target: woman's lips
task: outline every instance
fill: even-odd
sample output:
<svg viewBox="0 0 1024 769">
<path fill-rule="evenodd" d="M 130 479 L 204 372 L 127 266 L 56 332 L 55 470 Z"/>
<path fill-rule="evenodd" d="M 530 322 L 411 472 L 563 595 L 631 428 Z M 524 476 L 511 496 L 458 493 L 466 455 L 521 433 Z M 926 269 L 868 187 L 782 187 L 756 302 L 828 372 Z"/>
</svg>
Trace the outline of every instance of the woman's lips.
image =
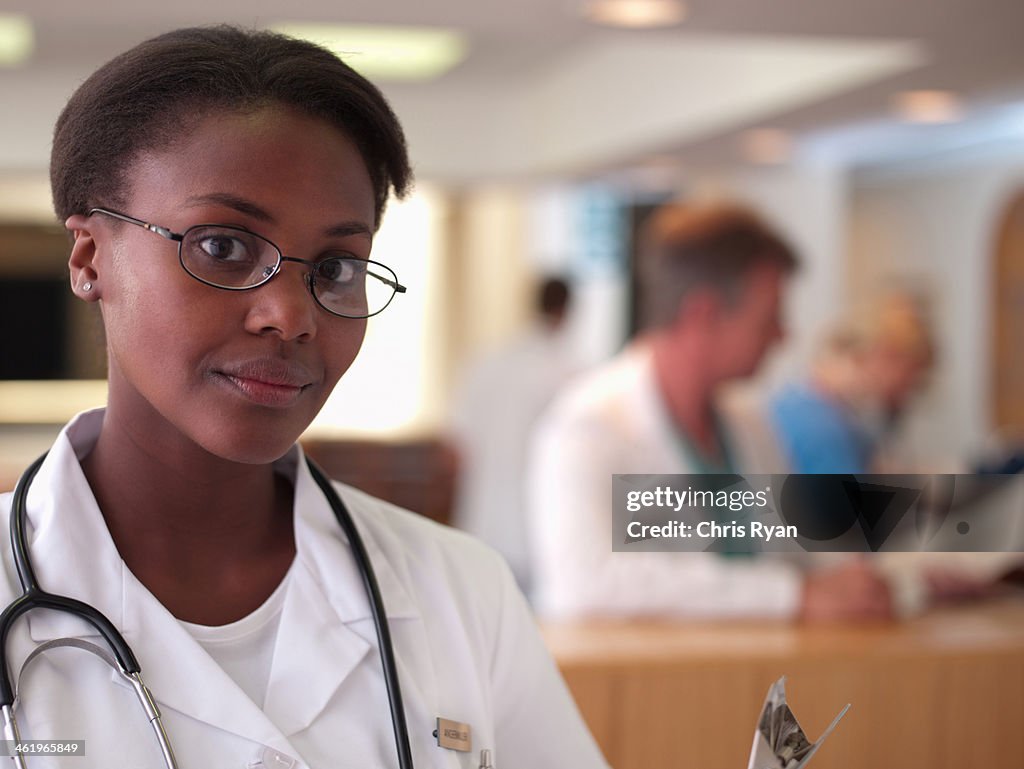
<svg viewBox="0 0 1024 769">
<path fill-rule="evenodd" d="M 285 407 L 293 404 L 307 387 L 314 383 L 315 379 L 306 367 L 300 364 L 276 359 L 260 359 L 225 366 L 213 372 L 237 393 L 259 405 L 274 407 Z"/>
<path fill-rule="evenodd" d="M 224 379 L 251 401 L 259 405 L 280 407 L 290 405 L 295 402 L 302 391 L 301 387 L 277 385 L 257 380 L 241 378 L 224 374 Z"/>
</svg>

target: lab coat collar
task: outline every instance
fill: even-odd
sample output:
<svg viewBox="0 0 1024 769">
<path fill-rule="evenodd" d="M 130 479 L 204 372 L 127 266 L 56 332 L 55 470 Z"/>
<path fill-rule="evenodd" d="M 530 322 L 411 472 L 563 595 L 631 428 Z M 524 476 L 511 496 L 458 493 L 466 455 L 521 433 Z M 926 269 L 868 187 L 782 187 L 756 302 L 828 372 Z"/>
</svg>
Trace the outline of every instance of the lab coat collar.
<svg viewBox="0 0 1024 769">
<path fill-rule="evenodd" d="M 310 473 L 301 449 L 296 445 L 282 461 L 294 466 L 297 556 L 315 578 L 339 617 L 345 622 L 354 622 L 372 617 L 369 601 L 347 539 L 338 522 L 329 503 Z M 390 558 L 379 527 L 367 516 L 361 514 L 365 507 L 365 496 L 356 490 L 334 483 L 357 526 L 374 570 L 389 619 L 420 617 L 418 607 L 405 586 L 412 583 L 402 564 Z M 372 504 L 383 506 L 378 500 L 371 500 Z"/>
<path fill-rule="evenodd" d="M 725 458 L 722 464 L 711 464 L 696 448 L 682 429 L 678 427 L 657 381 L 654 368 L 654 355 L 650 344 L 638 341 L 628 351 L 633 381 L 634 396 L 629 400 L 636 405 L 633 416 L 638 433 L 657 446 L 656 456 L 666 459 L 666 469 L 660 472 L 689 473 L 708 473 L 715 474 L 732 473 L 735 463 L 733 439 L 723 417 L 718 396 L 713 400 L 713 413 L 717 438 L 720 442 Z"/>
<path fill-rule="evenodd" d="M 631 417 L 635 424 L 636 433 L 643 436 L 655 446 L 655 470 L 663 466 L 675 472 L 689 472 L 688 464 L 683 464 L 684 455 L 680 451 L 674 432 L 674 421 L 659 389 L 654 371 L 653 351 L 650 344 L 639 341 L 627 349 L 625 360 L 630 381 L 631 395 L 630 401 L 633 405 Z"/>
<path fill-rule="evenodd" d="M 78 461 L 98 438 L 103 410 L 81 414 L 60 435 L 34 481 L 28 498 L 30 552 L 41 585 L 47 590 L 86 601 L 103 613 L 121 630 L 139 658 L 145 680 L 160 704 L 291 755 L 297 755 L 285 737 L 309 726 L 342 683 L 372 647 L 373 628 L 363 621 L 372 616 L 361 579 L 329 504 L 313 480 L 297 447 L 282 461 L 294 471 L 296 562 L 283 609 L 264 713 L 232 681 L 178 621 L 134 577 L 119 556 Z M 352 510 L 377 576 L 389 619 L 417 619 L 419 613 L 399 574 L 401 564 L 391 564 L 371 522 Z M 62 613 L 39 611 L 28 614 L 29 633 L 36 643 L 54 638 L 95 636 L 95 631 L 82 621 Z M 353 490 L 343 490 L 343 498 L 359 496 Z"/>
<path fill-rule="evenodd" d="M 31 561 L 40 585 L 46 591 L 87 601 L 103 614 L 123 633 L 132 631 L 124 614 L 126 580 L 130 573 L 117 552 L 79 461 L 97 441 L 101 427 L 103 410 L 83 413 L 65 427 L 55 442 L 32 483 L 27 498 L 27 537 Z M 32 639 L 38 642 L 64 637 L 81 637 L 98 635 L 90 625 L 63 612 L 34 611 L 26 615 Z"/>
</svg>

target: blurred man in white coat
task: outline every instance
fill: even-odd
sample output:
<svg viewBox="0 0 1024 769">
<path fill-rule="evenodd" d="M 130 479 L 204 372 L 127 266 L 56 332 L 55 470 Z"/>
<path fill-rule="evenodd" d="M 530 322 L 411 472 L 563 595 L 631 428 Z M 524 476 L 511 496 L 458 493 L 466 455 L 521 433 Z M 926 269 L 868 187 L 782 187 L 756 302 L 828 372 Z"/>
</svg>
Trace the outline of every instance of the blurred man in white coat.
<svg viewBox="0 0 1024 769">
<path fill-rule="evenodd" d="M 724 385 L 754 375 L 769 349 L 782 338 L 781 306 L 784 288 L 798 261 L 791 248 L 751 211 L 732 205 L 667 206 L 655 212 L 645 226 L 637 256 L 644 330 L 621 354 L 564 392 L 538 425 L 530 472 L 531 525 L 536 555 L 537 595 L 542 612 L 555 616 L 656 614 L 689 617 L 797 617 L 827 619 L 888 616 L 891 610 L 887 587 L 862 560 L 806 577 L 790 562 L 770 557 L 729 557 L 713 553 L 614 553 L 611 538 L 612 474 L 758 473 L 779 471 L 777 450 L 760 457 L 749 449 L 767 428 L 748 420 L 740 425 L 719 399 Z"/>
</svg>

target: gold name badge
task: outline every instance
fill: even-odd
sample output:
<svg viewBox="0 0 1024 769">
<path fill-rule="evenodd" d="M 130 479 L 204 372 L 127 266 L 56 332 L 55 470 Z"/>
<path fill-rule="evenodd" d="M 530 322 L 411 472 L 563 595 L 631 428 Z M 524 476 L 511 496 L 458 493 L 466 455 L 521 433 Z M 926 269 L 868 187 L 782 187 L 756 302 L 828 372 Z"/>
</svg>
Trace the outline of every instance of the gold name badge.
<svg viewBox="0 0 1024 769">
<path fill-rule="evenodd" d="M 436 721 L 437 727 L 433 734 L 437 738 L 438 746 L 466 753 L 472 750 L 470 725 L 438 717 Z"/>
</svg>

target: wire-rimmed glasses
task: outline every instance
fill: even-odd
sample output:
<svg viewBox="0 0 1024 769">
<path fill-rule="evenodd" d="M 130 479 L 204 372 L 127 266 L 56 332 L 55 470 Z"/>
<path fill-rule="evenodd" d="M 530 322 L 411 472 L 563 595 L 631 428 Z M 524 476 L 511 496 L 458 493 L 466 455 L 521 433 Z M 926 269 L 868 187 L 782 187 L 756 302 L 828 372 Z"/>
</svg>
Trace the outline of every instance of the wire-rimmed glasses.
<svg viewBox="0 0 1024 769">
<path fill-rule="evenodd" d="M 307 260 L 284 256 L 279 247 L 268 239 L 242 227 L 217 224 L 200 224 L 192 226 L 181 233 L 106 208 L 92 208 L 88 215 L 98 213 L 139 226 L 164 238 L 178 242 L 179 263 L 189 275 L 206 285 L 227 290 L 247 290 L 256 288 L 266 283 L 279 273 L 283 262 L 296 262 L 309 267 L 308 285 L 315 302 L 329 313 L 346 318 L 365 318 L 378 314 L 386 308 L 396 293 L 406 293 L 406 288 L 399 283 L 393 270 L 379 262 L 348 255 L 331 256 L 318 260 Z"/>
</svg>

